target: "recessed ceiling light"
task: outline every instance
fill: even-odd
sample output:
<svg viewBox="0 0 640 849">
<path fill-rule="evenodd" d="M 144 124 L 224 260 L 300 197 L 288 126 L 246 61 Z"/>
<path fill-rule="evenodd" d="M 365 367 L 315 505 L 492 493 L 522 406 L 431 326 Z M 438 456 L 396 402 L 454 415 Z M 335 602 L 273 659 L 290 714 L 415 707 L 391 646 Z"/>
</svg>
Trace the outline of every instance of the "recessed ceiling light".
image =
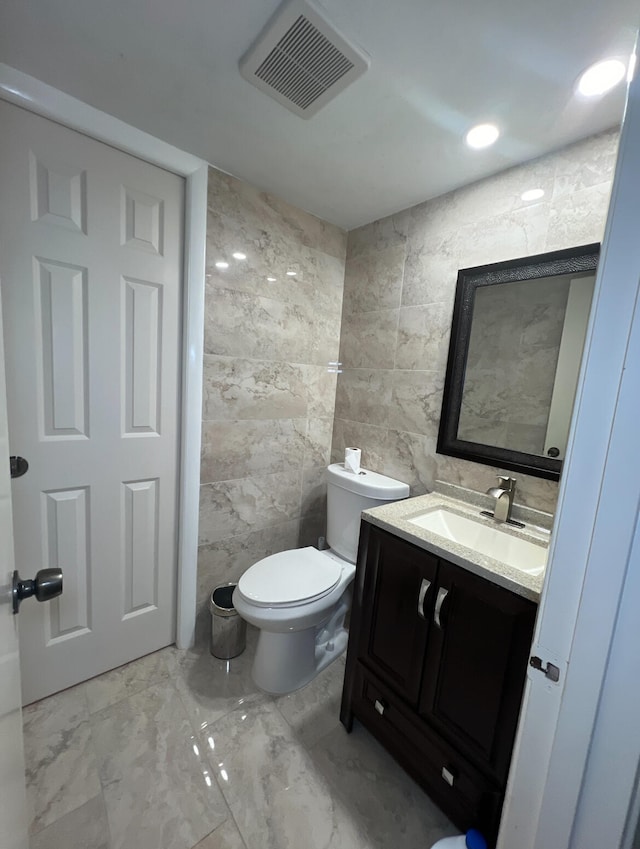
<svg viewBox="0 0 640 849">
<path fill-rule="evenodd" d="M 522 193 L 521 198 L 524 202 L 530 201 L 534 201 L 539 199 L 543 197 L 545 193 L 543 189 L 534 189 L 528 190 Z"/>
<path fill-rule="evenodd" d="M 237 251 L 232 254 L 233 258 L 237 260 L 245 260 L 247 255 L 241 252 Z"/>
<path fill-rule="evenodd" d="M 578 82 L 577 89 L 580 94 L 587 97 L 598 96 L 602 95 L 612 89 L 625 78 L 627 69 L 624 63 L 618 59 L 608 59 L 596 63 L 588 68 L 581 76 Z"/>
<path fill-rule="evenodd" d="M 276 282 L 277 278 L 269 276 L 269 277 L 266 278 L 268 282 Z"/>
<path fill-rule="evenodd" d="M 297 272 L 295 271 L 288 271 L 287 270 L 286 275 L 292 277 L 297 275 Z"/>
<path fill-rule="evenodd" d="M 499 129 L 493 124 L 479 124 L 470 129 L 466 135 L 465 140 L 468 146 L 474 149 L 481 149 L 492 145 L 499 137 L 500 133 Z"/>
<path fill-rule="evenodd" d="M 221 269 L 226 269 L 229 267 L 229 263 L 225 261 L 217 261 L 215 264 L 216 268 Z"/>
</svg>

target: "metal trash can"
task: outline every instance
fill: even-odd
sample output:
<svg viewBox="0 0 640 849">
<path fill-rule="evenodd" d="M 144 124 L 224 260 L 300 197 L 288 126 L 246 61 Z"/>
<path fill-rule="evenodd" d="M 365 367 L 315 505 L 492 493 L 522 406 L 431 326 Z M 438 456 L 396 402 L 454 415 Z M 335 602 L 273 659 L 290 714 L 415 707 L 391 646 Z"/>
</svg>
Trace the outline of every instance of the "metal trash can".
<svg viewBox="0 0 640 849">
<path fill-rule="evenodd" d="M 246 623 L 239 615 L 233 605 L 232 597 L 236 584 L 232 582 L 215 587 L 209 598 L 209 610 L 212 616 L 211 627 L 210 653 L 214 656 L 221 659 L 229 659 L 237 656 L 244 651 L 246 644 Z"/>
</svg>

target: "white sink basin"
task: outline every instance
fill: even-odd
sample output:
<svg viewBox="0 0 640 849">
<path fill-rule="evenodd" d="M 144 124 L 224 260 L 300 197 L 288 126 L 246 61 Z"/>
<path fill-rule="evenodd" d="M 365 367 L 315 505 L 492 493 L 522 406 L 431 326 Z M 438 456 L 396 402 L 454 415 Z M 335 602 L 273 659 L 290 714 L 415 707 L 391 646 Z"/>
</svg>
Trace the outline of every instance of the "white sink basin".
<svg viewBox="0 0 640 849">
<path fill-rule="evenodd" d="M 484 521 L 466 517 L 442 508 L 436 508 L 406 520 L 411 523 L 427 530 L 434 534 L 483 554 L 530 575 L 540 575 L 546 566 L 548 547 L 515 536 L 502 530 L 489 519 Z"/>
</svg>

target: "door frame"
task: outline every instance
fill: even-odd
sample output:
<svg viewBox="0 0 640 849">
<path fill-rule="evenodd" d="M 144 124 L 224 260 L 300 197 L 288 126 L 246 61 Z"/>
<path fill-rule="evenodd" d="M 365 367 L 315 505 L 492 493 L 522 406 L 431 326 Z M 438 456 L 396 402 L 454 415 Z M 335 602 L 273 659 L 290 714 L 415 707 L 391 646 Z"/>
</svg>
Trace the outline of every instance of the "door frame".
<svg viewBox="0 0 640 849">
<path fill-rule="evenodd" d="M 178 552 L 176 642 L 178 648 L 187 649 L 194 643 L 195 631 L 200 472 L 202 390 L 203 368 L 205 270 L 208 163 L 5 64 L 0 63 L 0 98 L 185 178 L 185 213 L 182 304 L 183 308 L 182 337 L 181 397 L 178 504 Z"/>
<path fill-rule="evenodd" d="M 640 760 L 637 713 L 640 702 L 640 679 L 620 671 L 639 668 L 637 645 L 623 642 L 630 609 L 636 614 L 639 597 L 637 533 L 640 498 L 640 453 L 628 449 L 637 447 L 637 388 L 640 383 L 640 363 L 637 355 L 640 332 L 640 275 L 638 145 L 640 138 L 640 73 L 630 82 L 604 239 L 561 485 L 548 564 L 531 653 L 559 668 L 559 680 L 555 683 L 539 671 L 529 670 L 497 849 L 531 849 L 618 846 L 625 830 Z"/>
</svg>

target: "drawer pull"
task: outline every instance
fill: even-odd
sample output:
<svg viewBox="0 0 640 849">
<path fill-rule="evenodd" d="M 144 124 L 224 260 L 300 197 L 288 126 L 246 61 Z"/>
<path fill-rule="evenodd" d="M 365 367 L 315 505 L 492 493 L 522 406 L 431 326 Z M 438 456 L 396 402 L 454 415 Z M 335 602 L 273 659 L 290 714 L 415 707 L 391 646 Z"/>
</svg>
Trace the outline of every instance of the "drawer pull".
<svg viewBox="0 0 640 849">
<path fill-rule="evenodd" d="M 438 590 L 434 614 L 434 621 L 436 625 L 440 628 L 442 628 L 441 617 L 442 607 L 445 600 L 448 594 L 449 590 L 441 586 Z"/>
<path fill-rule="evenodd" d="M 452 786 L 454 785 L 455 777 L 451 771 L 444 766 L 442 769 L 442 777 L 446 783 Z"/>
<path fill-rule="evenodd" d="M 384 715 L 385 709 L 386 709 L 386 705 L 382 702 L 381 701 L 376 699 L 374 703 L 375 710 L 381 715 Z"/>
<path fill-rule="evenodd" d="M 424 611 L 424 604 L 426 595 L 431 585 L 431 582 L 425 578 L 423 578 L 421 584 L 418 599 L 417 610 L 418 614 L 422 619 L 426 619 Z"/>
</svg>

